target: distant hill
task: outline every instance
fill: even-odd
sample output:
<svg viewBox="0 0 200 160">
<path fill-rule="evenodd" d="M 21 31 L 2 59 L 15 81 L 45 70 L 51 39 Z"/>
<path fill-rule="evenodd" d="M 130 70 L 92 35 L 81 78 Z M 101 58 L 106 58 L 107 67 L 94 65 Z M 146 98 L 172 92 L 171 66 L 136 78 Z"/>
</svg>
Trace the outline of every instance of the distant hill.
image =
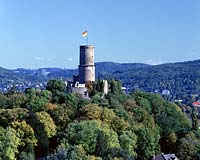
<svg viewBox="0 0 200 160">
<path fill-rule="evenodd" d="M 103 79 L 106 78 L 113 78 L 120 79 L 123 83 L 123 85 L 127 87 L 131 92 L 136 89 L 140 89 L 144 91 L 158 93 L 163 93 L 169 99 L 182 99 L 188 102 L 199 99 L 200 89 L 200 60 L 196 60 L 194 61 L 183 62 L 175 63 L 171 63 L 159 65 L 151 66 L 153 65 L 137 65 L 131 64 L 133 65 L 126 68 L 124 68 L 122 64 L 117 67 L 116 66 L 116 70 L 106 70 L 106 68 L 98 71 L 97 73 L 99 77 Z"/>
<path fill-rule="evenodd" d="M 144 91 L 150 92 L 163 93 L 168 93 L 167 98 L 172 99 L 197 99 L 199 98 L 198 94 L 200 94 L 200 60 L 194 60 L 196 61 L 191 61 L 175 63 L 170 63 L 158 65 L 151 65 L 139 63 L 125 63 L 103 62 L 98 62 L 95 64 L 96 68 L 96 79 L 117 79 L 121 80 L 124 86 L 131 92 L 136 89 L 140 89 Z M 72 69 L 50 68 L 42 68 L 34 70 L 30 69 L 19 69 L 11 70 L 0 68 L 0 86 L 12 83 L 30 83 L 46 82 L 50 79 L 60 78 L 70 80 L 68 79 L 72 79 L 73 74 L 78 74 L 78 69 Z M 164 92 L 165 90 L 170 92 Z"/>
<path fill-rule="evenodd" d="M 169 99 L 182 99 L 188 102 L 191 102 L 192 100 L 196 100 L 199 98 L 200 90 L 200 60 L 196 60 L 194 61 L 183 62 L 177 63 L 173 63 L 158 65 L 154 66 L 150 65 L 139 67 L 128 68 L 125 70 L 119 68 L 113 73 L 109 72 L 105 73 L 105 70 L 102 75 L 101 73 L 102 78 L 109 78 L 114 77 L 114 78 L 122 80 L 124 86 L 127 86 L 130 90 L 130 91 L 134 90 L 138 88 L 145 91 L 150 92 L 163 93 L 163 94 L 171 92 L 170 93 L 170 95 L 165 96 Z M 166 90 L 169 91 L 169 92 L 165 92 Z"/>
</svg>

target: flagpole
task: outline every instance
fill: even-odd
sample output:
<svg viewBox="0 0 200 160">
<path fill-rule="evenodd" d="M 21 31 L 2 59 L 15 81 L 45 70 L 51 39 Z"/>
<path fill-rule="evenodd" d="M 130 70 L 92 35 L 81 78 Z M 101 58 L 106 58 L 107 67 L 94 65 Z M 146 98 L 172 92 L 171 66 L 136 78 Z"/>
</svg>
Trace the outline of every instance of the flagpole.
<svg viewBox="0 0 200 160">
<path fill-rule="evenodd" d="M 87 30 L 83 32 L 82 35 L 84 38 L 85 36 L 85 42 L 86 44 L 84 45 L 88 45 L 88 34 Z"/>
<path fill-rule="evenodd" d="M 86 41 L 86 45 L 88 45 L 88 34 L 87 32 Z"/>
</svg>

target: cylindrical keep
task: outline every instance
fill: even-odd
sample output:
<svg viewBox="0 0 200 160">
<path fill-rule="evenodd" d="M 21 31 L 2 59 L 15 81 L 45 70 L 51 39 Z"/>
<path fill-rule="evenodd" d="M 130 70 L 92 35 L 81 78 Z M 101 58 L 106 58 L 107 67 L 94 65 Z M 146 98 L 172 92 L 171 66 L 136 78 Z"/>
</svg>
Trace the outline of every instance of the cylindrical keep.
<svg viewBox="0 0 200 160">
<path fill-rule="evenodd" d="M 80 46 L 80 56 L 79 73 L 79 83 L 82 84 L 87 82 L 91 82 L 95 81 L 95 73 L 94 56 L 94 46 L 88 45 L 83 45 L 85 46 Z"/>
</svg>

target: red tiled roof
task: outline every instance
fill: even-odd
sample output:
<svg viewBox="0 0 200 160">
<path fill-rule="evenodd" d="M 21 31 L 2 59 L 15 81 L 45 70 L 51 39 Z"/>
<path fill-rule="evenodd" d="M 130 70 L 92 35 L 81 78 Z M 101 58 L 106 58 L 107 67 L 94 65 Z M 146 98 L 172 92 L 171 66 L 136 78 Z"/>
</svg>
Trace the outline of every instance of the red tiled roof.
<svg viewBox="0 0 200 160">
<path fill-rule="evenodd" d="M 196 105 L 200 105 L 200 102 L 194 102 L 191 104 Z"/>
<path fill-rule="evenodd" d="M 192 105 L 198 107 L 200 107 L 200 102 L 193 102 Z"/>
</svg>

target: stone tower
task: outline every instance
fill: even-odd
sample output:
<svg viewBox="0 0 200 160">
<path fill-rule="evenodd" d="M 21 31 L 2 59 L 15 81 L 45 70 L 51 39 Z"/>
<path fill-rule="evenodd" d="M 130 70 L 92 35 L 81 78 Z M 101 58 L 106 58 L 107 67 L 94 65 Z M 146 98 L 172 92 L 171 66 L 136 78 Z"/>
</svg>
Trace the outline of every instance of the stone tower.
<svg viewBox="0 0 200 160">
<path fill-rule="evenodd" d="M 80 55 L 79 72 L 79 83 L 81 84 L 85 84 L 87 82 L 91 82 L 95 81 L 95 73 L 94 56 L 94 46 L 90 45 L 84 45 L 80 46 Z"/>
</svg>

